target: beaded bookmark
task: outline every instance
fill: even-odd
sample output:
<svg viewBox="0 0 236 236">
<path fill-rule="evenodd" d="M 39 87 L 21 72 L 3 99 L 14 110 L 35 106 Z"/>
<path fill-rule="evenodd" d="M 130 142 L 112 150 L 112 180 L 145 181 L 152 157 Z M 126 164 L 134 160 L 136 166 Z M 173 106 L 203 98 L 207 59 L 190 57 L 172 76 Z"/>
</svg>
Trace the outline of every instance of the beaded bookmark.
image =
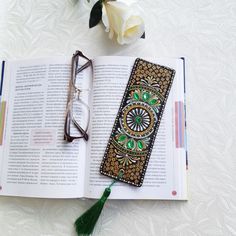
<svg viewBox="0 0 236 236">
<path fill-rule="evenodd" d="M 141 186 L 143 182 L 149 159 L 164 109 L 174 76 L 175 70 L 143 60 L 138 58 L 136 60 L 127 86 L 119 109 L 105 153 L 103 160 L 101 164 L 100 172 L 104 175 L 117 179 L 120 172 L 124 173 L 119 180 L 135 186 Z"/>
</svg>

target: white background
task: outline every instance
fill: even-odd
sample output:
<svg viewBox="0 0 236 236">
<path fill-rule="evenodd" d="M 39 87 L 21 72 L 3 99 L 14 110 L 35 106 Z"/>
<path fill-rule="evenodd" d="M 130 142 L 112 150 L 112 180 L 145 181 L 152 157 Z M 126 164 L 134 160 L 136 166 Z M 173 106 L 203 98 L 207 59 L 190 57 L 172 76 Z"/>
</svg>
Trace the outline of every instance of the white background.
<svg viewBox="0 0 236 236">
<path fill-rule="evenodd" d="M 161 236 L 184 235 L 189 236 L 196 235 L 219 236 L 236 235 L 236 93 L 236 0 L 153 0 L 137 1 L 146 23 L 146 38 L 128 46 L 120 46 L 109 40 L 102 25 L 89 30 L 88 25 L 90 7 L 81 0 L 77 3 L 71 0 L 0 0 L 0 57 L 5 59 L 34 58 L 56 55 L 70 55 L 78 48 L 91 58 L 97 55 L 121 55 L 167 57 L 185 56 L 187 60 L 187 107 L 189 162 L 189 202 L 159 201 L 109 201 L 106 206 L 95 230 L 93 235 L 129 235 L 142 236 L 146 235 Z M 95 201 L 89 200 L 57 200 L 4 197 L 0 197 L 0 236 L 75 236 L 73 225 L 74 220 Z"/>
</svg>

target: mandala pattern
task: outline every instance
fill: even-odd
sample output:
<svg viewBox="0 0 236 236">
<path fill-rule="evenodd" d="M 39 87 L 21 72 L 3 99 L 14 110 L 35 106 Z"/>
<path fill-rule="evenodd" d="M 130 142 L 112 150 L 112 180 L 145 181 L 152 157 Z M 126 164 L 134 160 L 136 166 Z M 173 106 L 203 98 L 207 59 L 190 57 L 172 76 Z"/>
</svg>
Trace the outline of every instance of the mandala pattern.
<svg viewBox="0 0 236 236">
<path fill-rule="evenodd" d="M 122 114 L 120 120 L 120 124 L 125 133 L 130 136 L 138 139 L 147 137 L 148 136 L 154 131 L 154 125 L 157 119 L 155 112 L 149 105 L 142 102 L 131 102 L 122 110 Z"/>
<path fill-rule="evenodd" d="M 127 113 L 126 121 L 128 128 L 134 131 L 135 132 L 145 131 L 150 125 L 150 121 L 151 119 L 149 114 L 145 109 L 141 108 L 132 108 L 128 114 Z"/>
<path fill-rule="evenodd" d="M 141 59 L 137 59 L 134 66 L 132 73 L 123 98 L 121 106 L 112 131 L 101 166 L 101 173 L 114 178 L 118 178 L 119 173 L 122 172 L 123 176 L 118 179 L 136 186 L 141 186 L 153 145 L 154 141 L 161 118 L 166 101 L 172 82 L 174 76 L 174 72 L 172 69 L 150 63 Z"/>
</svg>

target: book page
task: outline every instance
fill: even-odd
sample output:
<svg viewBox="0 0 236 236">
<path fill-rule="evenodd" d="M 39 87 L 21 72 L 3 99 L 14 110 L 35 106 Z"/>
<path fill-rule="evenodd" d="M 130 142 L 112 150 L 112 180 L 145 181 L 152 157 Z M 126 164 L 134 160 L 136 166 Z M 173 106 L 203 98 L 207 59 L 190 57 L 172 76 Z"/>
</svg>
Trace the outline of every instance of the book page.
<svg viewBox="0 0 236 236">
<path fill-rule="evenodd" d="M 128 81 L 135 58 L 123 57 L 99 57 L 94 62 L 94 72 L 92 109 L 91 128 L 91 145 L 88 154 L 89 164 L 86 171 L 87 175 L 86 180 L 86 197 L 96 198 L 100 197 L 105 188 L 111 183 L 112 179 L 108 177 L 101 175 L 99 171 L 100 166 L 111 131 Z M 176 164 L 174 158 L 173 148 L 174 142 L 173 131 L 173 96 L 172 89 L 169 96 L 168 101 L 162 119 L 150 159 L 142 187 L 138 188 L 124 183 L 118 182 L 114 185 L 110 198 L 113 199 L 178 199 L 182 196 L 176 196 L 173 191 L 179 192 L 178 176 L 174 170 Z M 163 60 L 156 61 L 156 62 L 172 68 L 176 70 L 177 66 L 176 59 Z"/>
<path fill-rule="evenodd" d="M 86 141 L 81 140 L 68 143 L 63 140 L 64 132 L 64 125 L 69 83 L 71 71 L 71 58 L 65 58 L 63 59 L 55 59 L 19 61 L 10 63 L 7 68 L 10 72 L 3 88 L 7 105 L 7 116 L 5 130 L 5 135 L 1 157 L 0 182 L 1 187 L 0 194 L 5 195 L 61 198 L 82 197 L 84 186 L 84 174 L 86 150 Z M 87 102 L 90 85 L 91 71 L 85 73 L 81 73 L 77 79 L 79 85 L 85 92 L 81 93 L 82 99 Z"/>
</svg>

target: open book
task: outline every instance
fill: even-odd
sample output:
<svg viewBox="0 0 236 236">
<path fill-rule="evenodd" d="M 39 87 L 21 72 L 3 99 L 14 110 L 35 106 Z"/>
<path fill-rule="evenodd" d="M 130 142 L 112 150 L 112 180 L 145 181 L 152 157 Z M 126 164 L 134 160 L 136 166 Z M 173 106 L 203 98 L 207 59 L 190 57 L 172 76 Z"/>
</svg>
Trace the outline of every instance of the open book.
<svg viewBox="0 0 236 236">
<path fill-rule="evenodd" d="M 21 196 L 47 198 L 99 198 L 106 187 L 111 183 L 111 179 L 99 173 L 99 169 L 117 112 L 135 59 L 131 57 L 121 57 L 107 56 L 93 59 L 93 70 L 85 72 L 79 75 L 79 85 L 83 91 L 81 96 L 84 102 L 90 106 L 90 124 L 88 132 L 89 140 L 78 140 L 68 143 L 63 140 L 65 114 L 70 76 L 71 58 L 55 58 L 2 62 L 1 71 L 1 106 L 0 129 L 0 195 Z M 176 72 L 173 84 L 155 142 L 142 187 L 135 187 L 118 181 L 113 187 L 110 199 L 164 199 L 187 200 L 186 174 L 187 170 L 185 125 L 184 78 L 184 59 L 162 59 L 154 60 L 146 59 L 153 62 L 173 68 Z"/>
</svg>

